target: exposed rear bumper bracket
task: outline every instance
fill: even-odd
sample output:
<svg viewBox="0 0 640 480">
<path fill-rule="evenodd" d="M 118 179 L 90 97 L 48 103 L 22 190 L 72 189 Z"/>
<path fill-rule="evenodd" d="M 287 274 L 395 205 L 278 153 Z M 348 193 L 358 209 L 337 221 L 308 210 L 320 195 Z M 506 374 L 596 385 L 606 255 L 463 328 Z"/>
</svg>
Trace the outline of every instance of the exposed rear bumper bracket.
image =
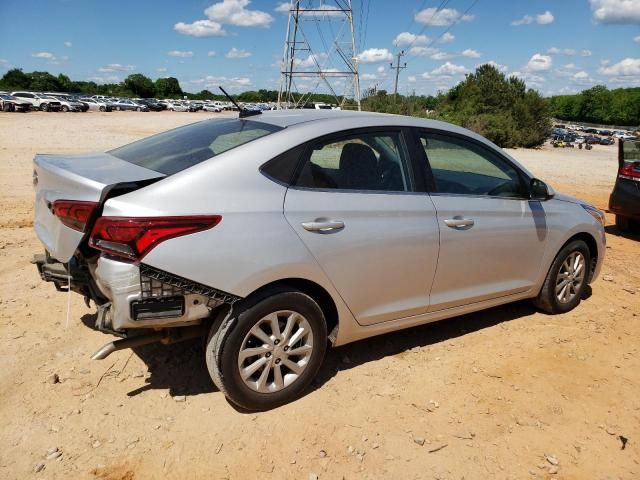
<svg viewBox="0 0 640 480">
<path fill-rule="evenodd" d="M 234 295 L 184 278 L 155 268 L 144 264 L 139 264 L 141 295 L 142 300 L 154 298 L 190 294 L 196 294 L 205 296 L 209 298 L 209 306 L 212 307 L 225 303 L 231 305 L 242 298 Z"/>
</svg>

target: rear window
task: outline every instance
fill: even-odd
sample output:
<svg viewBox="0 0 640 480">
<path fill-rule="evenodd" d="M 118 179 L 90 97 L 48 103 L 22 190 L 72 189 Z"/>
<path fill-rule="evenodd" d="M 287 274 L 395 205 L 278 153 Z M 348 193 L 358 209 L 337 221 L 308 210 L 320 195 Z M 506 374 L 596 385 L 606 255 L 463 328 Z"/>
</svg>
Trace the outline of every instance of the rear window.
<svg viewBox="0 0 640 480">
<path fill-rule="evenodd" d="M 209 120 L 181 127 L 111 150 L 109 154 L 126 161 L 164 174 L 170 175 L 188 168 L 234 148 L 282 129 L 273 125 L 255 121 L 238 119 L 227 119 L 223 120 Z"/>
</svg>

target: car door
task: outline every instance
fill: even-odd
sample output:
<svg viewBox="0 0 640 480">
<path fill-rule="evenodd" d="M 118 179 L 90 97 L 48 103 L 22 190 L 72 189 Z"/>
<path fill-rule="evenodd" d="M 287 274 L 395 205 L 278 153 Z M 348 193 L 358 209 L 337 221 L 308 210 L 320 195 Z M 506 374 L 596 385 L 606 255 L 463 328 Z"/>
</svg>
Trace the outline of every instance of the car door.
<svg viewBox="0 0 640 480">
<path fill-rule="evenodd" d="M 546 233 L 545 212 L 540 202 L 529 200 L 528 179 L 520 169 L 498 151 L 487 145 L 471 138 L 442 132 L 416 131 L 420 154 L 424 154 L 431 183 L 431 197 L 436 209 L 440 228 L 440 247 L 437 270 L 431 291 L 429 312 L 469 304 L 526 291 L 532 288 L 538 279 L 545 246 Z"/>
<path fill-rule="evenodd" d="M 284 207 L 285 217 L 315 258 L 360 324 L 367 325 L 424 313 L 428 307 L 428 294 L 435 271 L 438 251 L 438 228 L 435 209 L 428 195 L 417 187 L 402 131 L 398 129 L 369 130 L 365 129 L 323 138 L 309 144 L 304 154 L 301 169 L 294 184 L 287 190 Z"/>
</svg>

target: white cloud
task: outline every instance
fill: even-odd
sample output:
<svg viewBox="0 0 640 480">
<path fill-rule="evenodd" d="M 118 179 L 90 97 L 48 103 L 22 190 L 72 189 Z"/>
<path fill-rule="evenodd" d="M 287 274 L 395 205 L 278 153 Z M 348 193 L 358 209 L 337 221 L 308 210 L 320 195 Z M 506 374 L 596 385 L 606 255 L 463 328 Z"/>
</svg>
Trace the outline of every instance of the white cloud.
<svg viewBox="0 0 640 480">
<path fill-rule="evenodd" d="M 70 41 L 65 41 L 64 44 L 64 46 L 68 48 L 72 47 L 72 42 Z"/>
<path fill-rule="evenodd" d="M 394 40 L 392 44 L 398 47 L 403 47 L 411 45 L 425 45 L 429 40 L 426 35 L 418 35 L 408 32 L 403 32 L 398 34 Z"/>
<path fill-rule="evenodd" d="M 408 51 L 409 55 L 414 56 L 431 56 L 436 54 L 440 51 L 438 49 L 430 47 L 413 47 Z"/>
<path fill-rule="evenodd" d="M 530 59 L 526 65 L 525 70 L 530 71 L 544 71 L 549 70 L 552 66 L 552 57 L 546 55 L 542 55 L 536 52 Z"/>
<path fill-rule="evenodd" d="M 376 80 L 376 78 L 377 78 L 375 74 L 367 73 L 363 73 L 365 74 L 360 75 L 360 79 L 366 81 Z"/>
<path fill-rule="evenodd" d="M 579 80 L 587 79 L 589 78 L 589 74 L 588 73 L 584 71 L 582 71 L 575 73 L 573 76 L 574 79 Z"/>
<path fill-rule="evenodd" d="M 32 54 L 32 57 L 41 59 L 45 59 L 49 60 L 57 58 L 55 56 L 55 55 L 49 52 L 38 52 Z"/>
<path fill-rule="evenodd" d="M 369 48 L 358 54 L 358 61 L 361 63 L 376 63 L 386 61 L 391 61 L 393 57 L 389 50 L 385 48 Z"/>
<path fill-rule="evenodd" d="M 444 52 L 436 50 L 435 52 L 430 55 L 431 59 L 439 61 L 452 59 L 459 56 L 453 53 Z"/>
<path fill-rule="evenodd" d="M 508 67 L 505 65 L 500 64 L 492 60 L 491 61 L 485 62 L 483 64 L 487 64 L 492 66 L 494 67 L 499 71 L 504 73 L 508 71 Z M 482 65 L 482 64 L 480 64 L 475 67 L 477 68 Z"/>
<path fill-rule="evenodd" d="M 218 54 L 214 51 L 208 51 L 207 56 L 209 57 L 213 57 L 217 55 Z"/>
<path fill-rule="evenodd" d="M 535 15 L 525 15 L 520 19 L 512 21 L 510 25 L 516 26 L 533 24 L 534 23 L 541 25 L 551 24 L 554 20 L 554 15 L 548 10 L 543 13 Z"/>
<path fill-rule="evenodd" d="M 574 56 L 578 56 L 587 57 L 592 55 L 591 50 L 585 49 L 579 50 L 568 48 L 564 48 L 560 49 L 560 48 L 553 47 L 548 49 L 546 53 L 549 55 L 557 55 Z"/>
<path fill-rule="evenodd" d="M 590 0 L 590 4 L 593 18 L 597 23 L 612 24 L 640 24 L 640 0 Z"/>
<path fill-rule="evenodd" d="M 409 77 L 408 75 L 407 81 L 410 83 L 415 83 L 417 81 L 417 77 L 414 75 L 410 75 Z"/>
<path fill-rule="evenodd" d="M 222 2 L 216 3 L 205 9 L 205 15 L 211 20 L 218 23 L 246 27 L 267 27 L 275 20 L 272 16 L 265 12 L 257 10 L 250 10 L 246 8 L 251 2 L 249 0 L 223 0 Z"/>
<path fill-rule="evenodd" d="M 415 21 L 424 25 L 435 26 L 439 27 L 446 26 L 450 26 L 455 23 L 472 21 L 474 17 L 473 15 L 464 15 L 455 9 L 446 8 L 439 10 L 433 7 L 429 7 L 419 12 L 415 16 Z"/>
<path fill-rule="evenodd" d="M 580 69 L 573 63 L 569 63 L 564 65 L 563 65 L 558 68 L 554 70 L 554 74 L 559 77 L 571 77 L 575 75 L 575 71 Z"/>
<path fill-rule="evenodd" d="M 466 49 L 462 51 L 461 55 L 465 57 L 472 58 L 478 58 L 482 55 L 477 51 L 472 49 Z"/>
<path fill-rule="evenodd" d="M 439 67 L 431 71 L 431 75 L 437 76 L 444 75 L 455 75 L 462 74 L 468 72 L 467 68 L 463 66 L 454 64 L 450 62 L 447 62 Z"/>
<path fill-rule="evenodd" d="M 243 49 L 240 49 L 233 47 L 225 54 L 226 58 L 233 59 L 239 59 L 246 58 L 251 56 L 251 53 Z"/>
<path fill-rule="evenodd" d="M 378 74 L 382 74 L 385 73 L 385 69 L 384 66 L 381 66 L 377 67 L 377 72 Z"/>
<path fill-rule="evenodd" d="M 168 56 L 182 58 L 190 58 L 194 55 L 192 51 L 186 51 L 172 50 L 167 53 Z"/>
<path fill-rule="evenodd" d="M 539 75 L 533 74 L 529 72 L 522 72 L 516 71 L 509 76 L 514 76 L 521 79 L 526 83 L 532 86 L 538 87 L 542 85 L 546 80 L 545 78 Z"/>
<path fill-rule="evenodd" d="M 123 72 L 132 71 L 136 69 L 135 65 L 125 65 L 117 63 L 109 64 L 99 68 L 96 70 L 100 73 L 111 73 L 121 71 L 119 72 Z"/>
<path fill-rule="evenodd" d="M 120 76 L 114 75 L 104 75 L 100 76 L 96 76 L 88 77 L 88 81 L 93 81 L 99 84 L 110 83 L 117 83 L 121 81 L 122 80 Z"/>
<path fill-rule="evenodd" d="M 594 81 L 586 71 L 579 71 L 572 76 L 572 79 L 573 83 L 584 86 L 593 84 L 595 82 Z"/>
<path fill-rule="evenodd" d="M 202 37 L 225 36 L 226 32 L 220 23 L 204 19 L 189 23 L 179 22 L 174 25 L 174 30 L 179 33 L 185 35 L 202 38 Z"/>
<path fill-rule="evenodd" d="M 639 35 L 635 37 L 634 36 L 633 41 L 636 43 L 640 44 L 640 35 Z"/>
<path fill-rule="evenodd" d="M 607 76 L 640 76 L 640 58 L 626 58 L 615 64 L 608 66 L 601 67 L 598 71 L 599 74 Z"/>
<path fill-rule="evenodd" d="M 45 60 L 50 64 L 58 65 L 68 60 L 68 56 L 57 56 L 52 53 L 48 52 L 37 52 L 30 55 L 34 58 Z"/>
<path fill-rule="evenodd" d="M 453 42 L 455 40 L 455 36 L 452 34 L 448 32 L 446 32 L 439 38 L 438 43 L 444 44 Z"/>
<path fill-rule="evenodd" d="M 157 68 L 157 72 L 161 73 L 165 73 L 167 72 L 167 68 L 166 68 L 160 67 L 162 68 Z"/>
</svg>

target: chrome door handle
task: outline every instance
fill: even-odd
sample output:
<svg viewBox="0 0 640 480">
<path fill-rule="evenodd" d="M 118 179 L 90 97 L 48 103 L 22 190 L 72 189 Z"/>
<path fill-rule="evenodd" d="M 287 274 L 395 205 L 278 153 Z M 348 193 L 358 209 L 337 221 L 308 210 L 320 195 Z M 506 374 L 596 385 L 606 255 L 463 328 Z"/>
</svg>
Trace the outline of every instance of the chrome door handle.
<svg viewBox="0 0 640 480">
<path fill-rule="evenodd" d="M 337 231 L 343 229 L 345 226 L 344 222 L 338 220 L 334 220 L 316 219 L 315 221 L 307 222 L 303 222 L 302 225 L 303 228 L 308 231 L 313 232 L 327 233 Z"/>
<path fill-rule="evenodd" d="M 456 216 L 451 219 L 447 219 L 443 221 L 448 227 L 453 228 L 459 230 L 467 230 L 473 227 L 475 223 L 474 220 L 461 217 L 462 216 Z"/>
</svg>

